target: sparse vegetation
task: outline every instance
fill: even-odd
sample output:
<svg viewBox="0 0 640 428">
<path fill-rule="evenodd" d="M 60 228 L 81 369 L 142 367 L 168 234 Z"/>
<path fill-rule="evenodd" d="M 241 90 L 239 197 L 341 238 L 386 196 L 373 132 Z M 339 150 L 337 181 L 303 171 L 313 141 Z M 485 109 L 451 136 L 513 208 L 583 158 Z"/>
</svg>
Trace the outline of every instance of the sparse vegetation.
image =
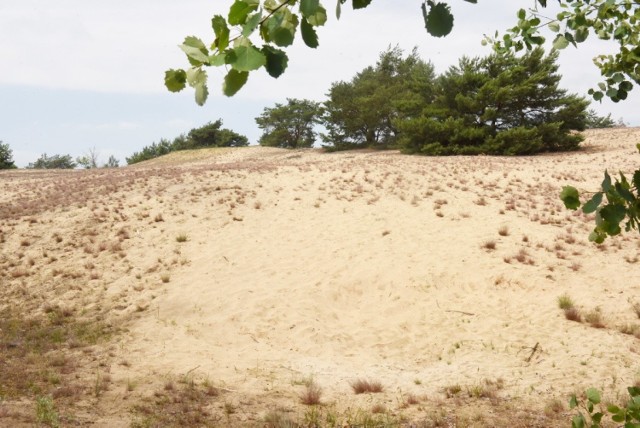
<svg viewBox="0 0 640 428">
<path fill-rule="evenodd" d="M 379 381 L 375 381 L 363 379 L 358 379 L 350 383 L 350 385 L 355 394 L 372 393 L 379 393 L 385 389 Z"/>
<path fill-rule="evenodd" d="M 572 299 L 569 295 L 565 293 L 557 298 L 559 308 L 563 310 L 567 310 L 575 307 L 575 305 Z"/>
</svg>

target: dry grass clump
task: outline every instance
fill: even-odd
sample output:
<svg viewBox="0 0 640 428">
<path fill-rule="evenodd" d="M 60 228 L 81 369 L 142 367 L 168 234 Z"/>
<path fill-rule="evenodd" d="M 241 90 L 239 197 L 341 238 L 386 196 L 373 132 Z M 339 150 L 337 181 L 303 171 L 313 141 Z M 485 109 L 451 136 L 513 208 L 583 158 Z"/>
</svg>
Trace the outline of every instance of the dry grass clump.
<svg viewBox="0 0 640 428">
<path fill-rule="evenodd" d="M 569 308 L 564 310 L 565 318 L 568 320 L 578 322 L 582 322 L 582 317 L 579 311 L 579 310 L 574 307 Z"/>
<path fill-rule="evenodd" d="M 509 230 L 507 226 L 501 226 L 498 230 L 498 234 L 501 236 L 508 236 L 509 234 Z"/>
<path fill-rule="evenodd" d="M 483 248 L 490 251 L 497 249 L 496 248 L 497 243 L 493 240 L 487 240 L 489 241 L 485 241 L 482 245 L 482 249 Z"/>
<path fill-rule="evenodd" d="M 301 403 L 307 405 L 317 405 L 321 404 L 322 389 L 313 381 L 308 383 L 305 390 L 299 395 Z"/>
<path fill-rule="evenodd" d="M 190 379 L 185 379 L 179 386 L 170 380 L 165 384 L 162 390 L 157 391 L 150 397 L 143 402 L 135 405 L 132 409 L 137 418 L 131 423 L 131 427 L 168 426 L 214 426 L 220 416 L 212 415 L 209 409 L 212 400 L 218 396 L 218 390 L 214 388 L 206 381 L 200 384 Z M 216 391 L 212 396 L 211 391 Z"/>
<path fill-rule="evenodd" d="M 383 385 L 378 381 L 374 381 L 362 379 L 358 379 L 350 383 L 350 385 L 355 394 L 370 393 L 381 393 L 384 389 Z"/>
<path fill-rule="evenodd" d="M 595 309 L 585 314 L 585 321 L 589 323 L 592 327 L 597 328 L 604 328 L 606 327 L 604 323 L 602 315 L 599 309 Z"/>
<path fill-rule="evenodd" d="M 636 302 L 632 303 L 632 308 L 637 317 L 640 318 L 640 302 Z"/>
</svg>

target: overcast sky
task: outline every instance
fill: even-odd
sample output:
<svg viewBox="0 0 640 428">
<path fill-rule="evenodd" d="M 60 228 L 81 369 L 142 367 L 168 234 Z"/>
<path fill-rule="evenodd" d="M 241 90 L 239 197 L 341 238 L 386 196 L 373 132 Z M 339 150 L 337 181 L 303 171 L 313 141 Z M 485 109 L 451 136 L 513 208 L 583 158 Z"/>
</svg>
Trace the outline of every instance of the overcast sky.
<svg viewBox="0 0 640 428">
<path fill-rule="evenodd" d="M 306 98 L 322 101 L 332 82 L 349 79 L 362 68 L 374 64 L 380 52 L 396 44 L 408 52 L 416 45 L 422 58 L 433 63 L 439 74 L 463 55 L 473 56 L 490 54 L 490 49 L 479 45 L 483 35 L 514 26 L 516 9 L 533 5 L 533 0 L 481 0 L 477 6 L 460 0 L 450 0 L 456 18 L 453 33 L 444 39 L 431 38 L 425 31 L 418 0 L 375 0 L 369 8 L 357 11 L 345 7 L 340 22 L 334 18 L 335 0 L 323 0 L 329 12 L 329 23 L 319 30 L 320 46 L 317 50 L 306 48 L 299 40 L 289 51 L 289 68 L 279 79 L 271 79 L 264 70 L 252 73 L 246 86 L 233 98 L 223 97 L 220 89 L 224 70 L 210 69 L 210 97 L 205 107 L 198 107 L 193 100 L 193 91 L 188 89 L 179 94 L 168 93 L 163 85 L 164 71 L 169 68 L 187 67 L 186 59 L 177 46 L 188 35 L 200 36 L 208 44 L 213 38 L 209 19 L 215 14 L 226 14 L 232 0 L 109 0 L 59 0 L 52 2 L 38 0 L 0 1 L 0 139 L 12 147 L 16 164 L 23 167 L 43 153 L 80 155 L 95 147 L 103 163 L 112 154 L 124 162 L 124 158 L 161 138 L 172 138 L 193 128 L 221 118 L 225 126 L 245 135 L 255 144 L 260 134 L 254 119 L 265 108 L 289 98 Z M 609 48 L 601 42 L 591 41 L 578 49 L 568 48 L 561 55 L 562 87 L 583 94 L 600 80 L 591 58 Z M 621 117 L 632 126 L 640 125 L 640 90 L 634 89 L 627 101 L 618 105 L 607 101 L 592 106 L 602 114 L 611 113 L 616 120 Z"/>
</svg>

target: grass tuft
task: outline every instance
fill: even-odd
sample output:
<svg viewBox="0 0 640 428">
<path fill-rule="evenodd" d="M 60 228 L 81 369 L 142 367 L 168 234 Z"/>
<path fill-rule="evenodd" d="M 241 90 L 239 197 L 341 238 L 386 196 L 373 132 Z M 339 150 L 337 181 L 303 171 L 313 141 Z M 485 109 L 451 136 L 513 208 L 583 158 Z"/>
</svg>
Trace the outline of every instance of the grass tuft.
<svg viewBox="0 0 640 428">
<path fill-rule="evenodd" d="M 362 379 L 354 380 L 350 385 L 353 390 L 355 394 L 370 393 L 380 393 L 385 389 L 379 381 L 373 381 Z"/>
</svg>

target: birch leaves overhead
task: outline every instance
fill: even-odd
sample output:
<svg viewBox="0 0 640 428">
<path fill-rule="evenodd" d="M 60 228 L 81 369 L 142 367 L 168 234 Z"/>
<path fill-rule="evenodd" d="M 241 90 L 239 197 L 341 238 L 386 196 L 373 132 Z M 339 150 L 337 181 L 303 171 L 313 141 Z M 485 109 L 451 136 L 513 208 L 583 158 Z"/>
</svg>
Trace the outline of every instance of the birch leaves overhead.
<svg viewBox="0 0 640 428">
<path fill-rule="evenodd" d="M 251 72 L 264 68 L 270 76 L 277 78 L 284 73 L 288 64 L 288 57 L 284 49 L 292 45 L 299 30 L 302 41 L 310 48 L 316 48 L 320 45 L 316 28 L 324 25 L 327 20 L 327 11 L 319 0 L 235 0 L 230 8 L 227 16 L 215 15 L 210 22 L 215 37 L 212 43 L 208 45 L 198 37 L 188 36 L 179 47 L 185 54 L 190 65 L 188 69 L 172 69 L 165 72 L 165 85 L 170 92 L 178 92 L 189 86 L 195 89 L 195 100 L 200 106 L 205 103 L 209 93 L 207 83 L 208 78 L 206 67 L 226 67 L 227 72 L 223 80 L 222 91 L 226 96 L 233 96 L 245 85 Z M 427 0 L 421 5 L 427 31 L 434 36 L 441 37 L 449 33 L 453 25 L 453 17 L 447 4 Z M 352 9 L 366 8 L 372 0 L 351 0 Z M 338 19 L 347 0 L 337 0 L 335 14 Z M 464 0 L 475 4 L 477 0 Z"/>
</svg>

